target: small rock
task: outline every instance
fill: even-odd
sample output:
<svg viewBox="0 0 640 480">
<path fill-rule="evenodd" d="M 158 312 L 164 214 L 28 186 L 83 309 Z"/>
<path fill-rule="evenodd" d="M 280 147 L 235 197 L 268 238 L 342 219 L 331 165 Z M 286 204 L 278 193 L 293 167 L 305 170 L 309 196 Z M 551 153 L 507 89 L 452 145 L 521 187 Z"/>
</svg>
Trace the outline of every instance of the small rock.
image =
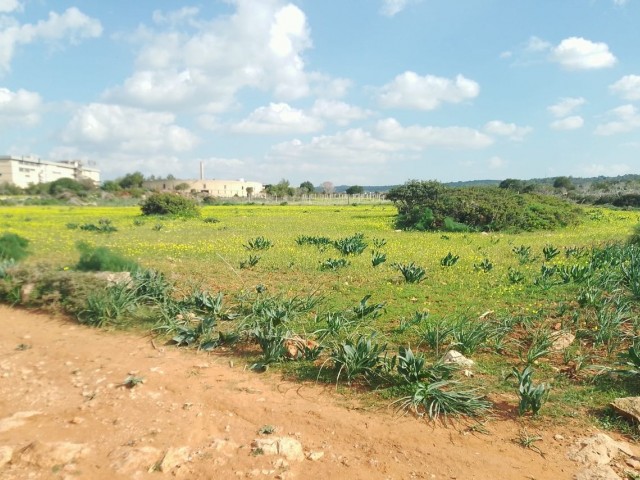
<svg viewBox="0 0 640 480">
<path fill-rule="evenodd" d="M 4 467 L 6 465 L 11 462 L 13 454 L 13 448 L 8 446 L 1 446 L 0 449 L 0 469 Z"/>
<path fill-rule="evenodd" d="M 190 452 L 189 447 L 184 447 L 174 448 L 172 447 L 167 450 L 163 459 L 160 464 L 159 468 L 161 472 L 168 472 L 172 470 L 189 461 L 190 457 Z"/>
<path fill-rule="evenodd" d="M 628 418 L 632 419 L 638 426 L 638 422 L 640 422 L 640 397 L 626 397 L 615 399 L 611 404 L 612 407 L 621 414 Z M 640 425 L 638 428 L 640 429 Z"/>
<path fill-rule="evenodd" d="M 556 332 L 551 337 L 553 341 L 552 346 L 552 350 L 557 351 L 562 351 L 569 347 L 575 340 L 575 335 L 569 332 Z"/>
<path fill-rule="evenodd" d="M 444 363 L 449 364 L 453 363 L 458 365 L 464 368 L 470 368 L 476 363 L 472 360 L 467 358 L 461 353 L 455 350 L 449 350 L 445 355 L 443 359 Z"/>
<path fill-rule="evenodd" d="M 632 458 L 627 458 L 625 459 L 625 463 L 630 467 L 636 469 L 634 470 L 640 471 L 640 459 L 636 457 L 630 457 Z"/>
<path fill-rule="evenodd" d="M 554 435 L 554 439 L 557 441 L 563 441 L 565 439 L 563 435 L 559 434 L 555 434 L 557 435 Z"/>
<path fill-rule="evenodd" d="M 71 419 L 69 423 L 76 425 L 82 424 L 84 422 L 84 418 L 80 417 L 73 417 L 75 418 Z"/>
<path fill-rule="evenodd" d="M 121 447 L 111 452 L 108 456 L 112 459 L 111 468 L 118 473 L 126 475 L 141 471 L 146 472 L 157 463 L 161 456 L 161 451 L 156 448 L 147 446 L 141 447 Z"/>
<path fill-rule="evenodd" d="M 252 443 L 252 447 L 255 451 L 259 449 L 264 455 L 280 455 L 290 461 L 302 461 L 305 457 L 301 443 L 296 439 L 289 437 L 270 437 L 255 439 Z"/>
<path fill-rule="evenodd" d="M 22 286 L 20 290 L 20 299 L 22 304 L 26 304 L 29 302 L 31 294 L 34 290 L 36 285 L 31 283 L 27 283 L 23 285 Z"/>
<path fill-rule="evenodd" d="M 596 465 L 591 467 L 583 469 L 575 475 L 575 480 L 622 480 L 609 465 Z"/>
<path fill-rule="evenodd" d="M 21 451 L 21 460 L 42 468 L 50 468 L 56 465 L 63 465 L 72 462 L 85 455 L 89 452 L 89 447 L 85 444 L 81 444 L 66 442 L 59 442 L 45 443 L 38 441 L 34 441 Z"/>
<path fill-rule="evenodd" d="M 324 452 L 322 451 L 317 451 L 315 452 L 311 452 L 307 455 L 307 459 L 311 460 L 312 461 L 317 461 L 323 458 L 324 456 Z"/>
<path fill-rule="evenodd" d="M 42 412 L 36 411 L 25 411 L 21 412 L 16 412 L 11 416 L 0 420 L 0 433 L 22 426 L 26 423 L 26 419 L 40 414 L 41 416 Z"/>
<path fill-rule="evenodd" d="M 616 458 L 620 451 L 629 456 L 633 456 L 630 446 L 624 442 L 618 442 L 603 433 L 600 433 L 590 437 L 579 439 L 567 456 L 572 460 L 589 465 L 607 465 Z"/>
</svg>

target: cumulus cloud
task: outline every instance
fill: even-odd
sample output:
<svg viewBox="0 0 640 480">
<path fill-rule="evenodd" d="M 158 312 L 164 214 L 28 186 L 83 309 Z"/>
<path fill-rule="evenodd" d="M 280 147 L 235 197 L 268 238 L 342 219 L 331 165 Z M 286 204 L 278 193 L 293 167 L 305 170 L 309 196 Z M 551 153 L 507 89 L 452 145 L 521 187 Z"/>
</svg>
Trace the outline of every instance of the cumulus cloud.
<svg viewBox="0 0 640 480">
<path fill-rule="evenodd" d="M 245 119 L 231 127 L 231 131 L 239 133 L 254 134 L 281 134 L 310 133 L 318 131 L 323 127 L 323 123 L 319 120 L 307 114 L 301 110 L 294 108 L 285 103 L 270 103 L 269 106 L 260 107 L 255 110 Z"/>
<path fill-rule="evenodd" d="M 92 38 L 99 37 L 102 33 L 102 26 L 99 20 L 89 17 L 75 7 L 71 7 L 61 14 L 50 12 L 48 19 L 40 21 L 34 24 L 22 24 L 11 18 L 5 19 L 7 24 L 0 32 L 0 71 L 9 69 L 17 46 L 29 44 L 41 41 L 49 43 L 65 40 L 75 43 L 84 38 Z"/>
<path fill-rule="evenodd" d="M 581 128 L 584 124 L 584 119 L 580 116 L 569 116 L 552 122 L 550 125 L 551 128 L 555 130 L 575 130 Z"/>
<path fill-rule="evenodd" d="M 39 94 L 21 89 L 14 92 L 5 88 L 0 88 L 0 125 L 13 125 L 17 124 L 29 126 L 39 123 L 42 106 L 42 100 Z"/>
<path fill-rule="evenodd" d="M 336 100 L 330 100 L 320 99 L 316 101 L 311 109 L 311 114 L 316 117 L 325 119 L 333 122 L 340 126 L 345 126 L 354 121 L 366 118 L 374 114 L 371 111 Z"/>
<path fill-rule="evenodd" d="M 634 105 L 627 104 L 609 111 L 606 115 L 613 119 L 597 126 L 595 132 L 598 135 L 607 136 L 621 133 L 625 133 L 640 128 L 640 113 Z"/>
<path fill-rule="evenodd" d="M 22 3 L 18 0 L 0 0 L 0 13 L 9 13 L 15 11 L 20 11 L 22 8 Z"/>
<path fill-rule="evenodd" d="M 188 130 L 175 124 L 175 116 L 169 113 L 149 112 L 129 107 L 97 103 L 93 103 L 82 107 L 77 110 L 62 133 L 62 140 L 68 144 L 73 144 L 106 152 L 117 152 L 131 154 L 154 154 L 158 152 L 184 152 L 192 149 L 197 144 L 197 138 Z"/>
<path fill-rule="evenodd" d="M 576 109 L 587 102 L 583 97 L 566 97 L 568 98 L 563 98 L 555 104 L 548 107 L 547 106 L 547 110 L 554 116 L 558 118 L 566 116 L 570 114 Z"/>
<path fill-rule="evenodd" d="M 626 75 L 609 87 L 610 91 L 618 95 L 626 100 L 633 101 L 640 100 L 640 75 Z"/>
<path fill-rule="evenodd" d="M 524 49 L 529 52 L 540 52 L 548 50 L 552 47 L 551 43 L 540 38 L 536 36 L 531 36 L 528 41 Z"/>
<path fill-rule="evenodd" d="M 198 7 L 184 7 L 178 10 L 168 12 L 164 12 L 160 10 L 155 10 L 152 14 L 153 22 L 159 25 L 166 25 L 175 26 L 187 23 L 186 24 L 196 25 L 197 21 L 196 19 L 200 11 Z"/>
<path fill-rule="evenodd" d="M 490 137 L 476 130 L 464 127 L 445 127 L 423 126 L 416 125 L 405 127 L 392 117 L 378 122 L 376 130 L 383 140 L 396 143 L 408 149 L 420 149 L 428 147 L 440 147 L 460 149 L 482 149 L 494 143 Z"/>
<path fill-rule="evenodd" d="M 280 0 L 230 0 L 236 9 L 233 14 L 206 21 L 192 22 L 193 31 L 189 33 L 169 27 L 156 31 L 150 28 L 142 29 L 138 39 L 142 46 L 137 56 L 136 70 L 123 84 L 106 92 L 104 100 L 157 109 L 196 108 L 210 112 L 224 111 L 234 105 L 236 95 L 241 89 L 252 88 L 270 92 L 279 100 L 287 101 L 301 98 L 310 94 L 314 82 L 327 88 L 346 89 L 344 82 L 331 85 L 331 78 L 324 76 L 312 77 L 312 72 L 306 71 L 303 53 L 312 45 L 309 27 L 304 12 L 294 5 Z M 156 22 L 174 17 L 194 19 L 195 10 L 183 10 L 175 13 L 156 14 Z"/>
<path fill-rule="evenodd" d="M 379 94 L 379 103 L 386 108 L 399 108 L 425 110 L 434 110 L 444 103 L 459 103 L 478 96 L 480 88 L 478 83 L 461 75 L 457 75 L 454 80 L 431 75 L 421 76 L 410 70 L 399 75 L 391 82 L 381 88 Z"/>
<path fill-rule="evenodd" d="M 498 156 L 492 156 L 488 161 L 488 167 L 491 169 L 499 169 L 504 167 L 508 164 L 505 160 Z"/>
<path fill-rule="evenodd" d="M 507 137 L 513 141 L 522 141 L 526 135 L 533 131 L 532 127 L 527 126 L 525 127 L 517 125 L 513 123 L 508 123 L 501 121 L 495 120 L 487 123 L 484 127 L 485 132 L 490 134 Z"/>
<path fill-rule="evenodd" d="M 267 156 L 266 161 L 257 167 L 257 171 L 262 172 L 265 177 L 273 176 L 276 170 L 280 176 L 339 178 L 343 181 L 355 183 L 366 181 L 372 182 L 378 179 L 386 164 L 398 155 L 399 146 L 376 138 L 369 132 L 359 128 L 346 130 L 333 135 L 316 136 L 306 143 L 298 139 L 278 144 L 272 147 Z"/>
<path fill-rule="evenodd" d="M 607 44 L 602 42 L 595 42 L 579 37 L 571 37 L 561 41 L 560 44 L 553 48 L 551 58 L 565 68 L 571 70 L 588 70 L 612 67 L 617 61 L 616 57 L 611 53 Z"/>
<path fill-rule="evenodd" d="M 380 13 L 385 16 L 392 17 L 404 10 L 410 3 L 414 3 L 418 0 L 383 0 L 382 5 L 380 9 Z"/>
</svg>

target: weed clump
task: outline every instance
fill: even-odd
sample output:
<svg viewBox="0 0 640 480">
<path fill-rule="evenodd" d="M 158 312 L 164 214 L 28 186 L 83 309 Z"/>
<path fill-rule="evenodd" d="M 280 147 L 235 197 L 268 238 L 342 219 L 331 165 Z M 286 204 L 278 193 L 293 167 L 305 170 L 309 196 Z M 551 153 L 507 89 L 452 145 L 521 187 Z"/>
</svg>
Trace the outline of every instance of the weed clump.
<svg viewBox="0 0 640 480">
<path fill-rule="evenodd" d="M 137 263 L 122 256 L 112 251 L 105 247 L 94 247 L 85 242 L 79 242 L 76 247 L 80 252 L 80 258 L 75 268 L 80 271 L 101 271 L 122 272 L 126 271 L 131 272 L 136 272 L 140 268 Z"/>
<path fill-rule="evenodd" d="M 0 238 L 0 260 L 7 261 L 19 261 L 25 258 L 28 254 L 27 247 L 30 241 L 14 233 L 4 233 Z"/>
</svg>

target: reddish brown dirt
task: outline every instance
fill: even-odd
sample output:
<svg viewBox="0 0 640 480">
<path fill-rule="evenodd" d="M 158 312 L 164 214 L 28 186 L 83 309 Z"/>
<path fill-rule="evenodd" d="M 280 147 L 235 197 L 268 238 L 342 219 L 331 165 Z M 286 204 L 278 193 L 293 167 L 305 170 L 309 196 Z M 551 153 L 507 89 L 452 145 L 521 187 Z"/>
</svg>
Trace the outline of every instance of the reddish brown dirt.
<svg viewBox="0 0 640 480">
<path fill-rule="evenodd" d="M 0 477 L 6 480 L 32 478 L 107 479 L 178 477 L 188 479 L 265 478 L 334 479 L 571 479 L 578 466 L 566 459 L 566 451 L 578 434 L 560 426 L 543 432 L 535 428 L 529 430 L 544 437 L 538 444 L 545 456 L 515 444 L 520 426 L 511 419 L 487 421 L 488 435 L 468 433 L 462 426 L 445 428 L 409 416 L 397 417 L 391 410 L 373 411 L 358 409 L 328 386 L 284 382 L 275 374 L 258 374 L 246 371 L 237 359 L 234 367 L 229 358 L 152 345 L 150 339 L 136 334 L 95 330 L 65 320 L 0 306 L 0 447 L 10 447 L 12 460 L 0 469 Z M 267 424 L 277 428 L 273 436 L 288 436 L 300 441 L 306 455 L 313 453 L 320 459 L 282 460 L 280 456 L 251 451 L 254 438 L 270 438 L 257 432 Z M 153 471 L 169 448 L 188 447 L 181 458 L 165 467 L 166 472 Z M 145 378 L 144 384 L 128 389 L 118 385 L 131 374 Z M 17 412 L 38 412 L 27 418 L 18 419 Z M 2 423 L 11 416 L 16 422 Z M 69 454 L 69 444 L 77 444 Z M 564 439 L 554 440 L 559 433 Z"/>
</svg>

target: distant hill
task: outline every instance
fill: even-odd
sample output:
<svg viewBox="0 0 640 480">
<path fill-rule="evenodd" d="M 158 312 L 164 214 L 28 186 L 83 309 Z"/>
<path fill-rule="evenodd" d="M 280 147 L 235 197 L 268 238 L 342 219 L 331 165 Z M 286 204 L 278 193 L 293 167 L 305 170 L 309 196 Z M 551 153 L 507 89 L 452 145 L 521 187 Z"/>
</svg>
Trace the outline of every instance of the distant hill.
<svg viewBox="0 0 640 480">
<path fill-rule="evenodd" d="M 605 176 L 587 177 L 568 177 L 575 186 L 588 186 L 595 183 L 605 184 L 617 184 L 631 182 L 635 182 L 640 183 L 640 174 L 628 174 L 609 177 Z M 444 185 L 452 187 L 492 186 L 498 186 L 502 180 L 484 179 L 486 180 L 454 181 L 456 182 L 443 182 Z M 546 178 L 520 179 L 529 183 L 543 185 L 553 185 L 554 181 L 557 177 L 544 177 Z M 390 189 L 399 185 L 390 185 L 368 186 L 363 185 L 364 191 L 368 193 L 373 192 L 386 192 Z M 335 187 L 335 193 L 344 193 L 351 185 L 341 185 Z"/>
</svg>

